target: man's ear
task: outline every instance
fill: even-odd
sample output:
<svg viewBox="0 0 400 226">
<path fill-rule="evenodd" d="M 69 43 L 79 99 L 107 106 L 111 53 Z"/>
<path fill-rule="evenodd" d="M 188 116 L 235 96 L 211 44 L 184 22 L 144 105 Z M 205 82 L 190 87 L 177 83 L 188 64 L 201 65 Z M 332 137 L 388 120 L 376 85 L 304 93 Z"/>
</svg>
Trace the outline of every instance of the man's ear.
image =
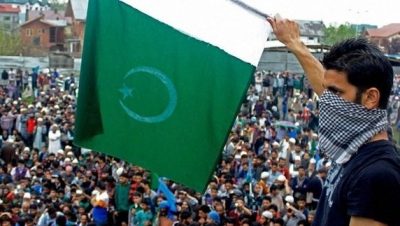
<svg viewBox="0 0 400 226">
<path fill-rule="evenodd" d="M 380 94 L 379 90 L 377 88 L 373 87 L 368 89 L 362 94 L 362 105 L 369 109 L 379 108 Z"/>
</svg>

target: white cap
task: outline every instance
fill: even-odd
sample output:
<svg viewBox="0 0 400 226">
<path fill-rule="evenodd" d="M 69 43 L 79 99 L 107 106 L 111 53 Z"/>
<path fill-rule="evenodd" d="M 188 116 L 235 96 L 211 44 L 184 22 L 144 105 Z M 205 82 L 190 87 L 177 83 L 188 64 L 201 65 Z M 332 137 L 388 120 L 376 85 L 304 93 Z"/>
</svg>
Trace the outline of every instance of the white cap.
<svg viewBox="0 0 400 226">
<path fill-rule="evenodd" d="M 27 192 L 25 194 L 24 192 L 23 199 L 31 199 L 31 194 Z"/>
<path fill-rule="evenodd" d="M 266 218 L 271 219 L 273 218 L 273 216 L 272 212 L 271 212 L 267 210 L 267 211 L 262 212 L 262 216 Z"/>
<path fill-rule="evenodd" d="M 117 169 L 116 172 L 119 177 L 122 173 L 123 173 L 124 169 L 121 167 Z"/>
<path fill-rule="evenodd" d="M 312 133 L 312 137 L 318 137 L 318 134 L 316 133 Z"/>
<path fill-rule="evenodd" d="M 294 159 L 296 161 L 301 161 L 301 157 L 299 156 L 295 156 Z"/>
<path fill-rule="evenodd" d="M 81 190 L 76 190 L 76 194 L 81 195 L 79 194 L 83 194 L 83 191 Z"/>
<path fill-rule="evenodd" d="M 68 158 L 65 158 L 64 162 L 71 162 L 71 159 L 67 157 Z"/>
<path fill-rule="evenodd" d="M 69 145 L 67 145 L 66 144 L 65 149 L 71 149 L 73 148 Z"/>
<path fill-rule="evenodd" d="M 76 159 L 75 159 L 71 162 L 74 164 L 78 164 L 78 160 Z"/>
<path fill-rule="evenodd" d="M 92 193 L 92 195 L 98 195 L 99 193 L 99 191 L 95 190 L 93 190 Z"/>
<path fill-rule="evenodd" d="M 329 168 L 331 166 L 331 162 L 329 160 L 325 165 L 325 167 Z"/>
<path fill-rule="evenodd" d="M 247 155 L 247 152 L 243 151 L 241 153 L 240 151 L 240 156 Z"/>
<path fill-rule="evenodd" d="M 277 107 L 276 106 L 272 106 L 272 109 L 271 107 L 272 111 L 276 111 L 275 112 L 277 111 Z"/>
<path fill-rule="evenodd" d="M 279 143 L 275 141 L 272 143 L 272 146 L 279 146 Z"/>
<path fill-rule="evenodd" d="M 260 177 L 263 179 L 264 179 L 268 178 L 270 174 L 268 174 L 270 173 L 265 171 L 263 172 L 262 172 Z"/>
<path fill-rule="evenodd" d="M 313 158 L 310 159 L 310 164 L 315 164 L 316 162 L 317 161 Z"/>
<path fill-rule="evenodd" d="M 287 178 L 283 175 L 279 175 L 277 179 L 279 181 L 285 181 L 286 179 Z"/>
<path fill-rule="evenodd" d="M 289 141 L 289 143 L 291 143 L 295 144 L 296 143 L 296 139 L 292 138 L 290 138 Z"/>
<path fill-rule="evenodd" d="M 56 152 L 59 154 L 60 154 L 64 155 L 64 151 L 61 149 L 60 149 Z"/>
<path fill-rule="evenodd" d="M 239 154 L 237 154 L 233 157 L 236 159 L 240 159 L 241 157 L 241 155 Z"/>
<path fill-rule="evenodd" d="M 67 156 L 74 156 L 73 152 L 69 151 L 68 153 L 67 151 Z"/>
<path fill-rule="evenodd" d="M 290 195 L 289 195 L 285 197 L 285 201 L 290 203 L 293 204 L 294 202 L 294 197 Z"/>
<path fill-rule="evenodd" d="M 28 152 L 30 151 L 30 148 L 29 147 L 25 147 L 23 150 L 25 153 L 25 151 Z"/>
</svg>

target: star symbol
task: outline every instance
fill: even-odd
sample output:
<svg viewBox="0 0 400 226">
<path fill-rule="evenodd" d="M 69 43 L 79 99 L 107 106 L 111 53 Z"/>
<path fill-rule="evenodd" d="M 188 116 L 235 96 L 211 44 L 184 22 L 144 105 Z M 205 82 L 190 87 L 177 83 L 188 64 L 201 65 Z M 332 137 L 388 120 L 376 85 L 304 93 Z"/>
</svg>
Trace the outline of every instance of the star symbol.
<svg viewBox="0 0 400 226">
<path fill-rule="evenodd" d="M 134 90 L 128 87 L 124 84 L 122 88 L 119 89 L 119 92 L 121 92 L 123 96 L 124 101 L 126 97 L 131 97 L 132 95 L 132 91 Z"/>
</svg>

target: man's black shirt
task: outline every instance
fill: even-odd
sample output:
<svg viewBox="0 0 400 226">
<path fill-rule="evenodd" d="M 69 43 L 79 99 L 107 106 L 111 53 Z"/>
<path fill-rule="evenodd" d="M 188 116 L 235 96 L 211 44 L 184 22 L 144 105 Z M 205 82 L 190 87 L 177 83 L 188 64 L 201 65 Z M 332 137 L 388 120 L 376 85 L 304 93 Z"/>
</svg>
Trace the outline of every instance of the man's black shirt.
<svg viewBox="0 0 400 226">
<path fill-rule="evenodd" d="M 324 187 L 317 210 L 314 226 L 333 226 L 349 225 L 351 216 L 355 216 L 372 219 L 376 221 L 384 223 L 390 226 L 400 225 L 399 202 L 400 204 L 400 156 L 393 144 L 388 141 L 381 140 L 365 144 L 359 148 L 358 152 L 344 165 L 333 164 Z"/>
</svg>

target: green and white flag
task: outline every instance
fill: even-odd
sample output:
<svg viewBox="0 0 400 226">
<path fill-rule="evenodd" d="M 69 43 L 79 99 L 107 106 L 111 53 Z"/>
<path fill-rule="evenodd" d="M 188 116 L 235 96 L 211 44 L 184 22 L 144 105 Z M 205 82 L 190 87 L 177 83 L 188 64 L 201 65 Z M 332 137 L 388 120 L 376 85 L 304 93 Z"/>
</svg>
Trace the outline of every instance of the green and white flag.
<svg viewBox="0 0 400 226">
<path fill-rule="evenodd" d="M 263 51 L 269 28 L 265 19 L 249 12 L 227 0 L 90 0 L 87 18 L 78 102 L 75 141 L 77 145 L 100 151 L 125 160 L 200 191 L 204 190 L 214 170 L 236 115 L 244 98 L 253 73 Z"/>
</svg>

